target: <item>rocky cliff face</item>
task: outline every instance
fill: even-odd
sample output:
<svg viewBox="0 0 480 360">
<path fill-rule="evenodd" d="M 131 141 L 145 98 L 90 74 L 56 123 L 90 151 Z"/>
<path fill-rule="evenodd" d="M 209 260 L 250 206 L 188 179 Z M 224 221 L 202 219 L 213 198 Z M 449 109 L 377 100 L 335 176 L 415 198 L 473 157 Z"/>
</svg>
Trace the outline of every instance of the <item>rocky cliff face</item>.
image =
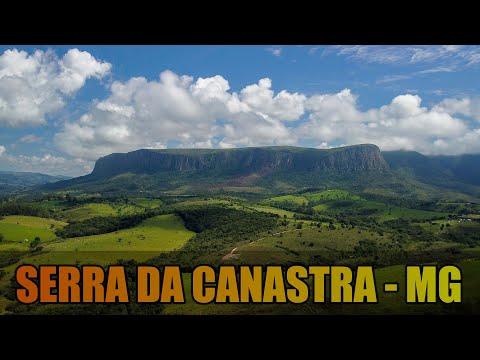
<svg viewBox="0 0 480 360">
<path fill-rule="evenodd" d="M 374 145 L 357 145 L 346 147 L 326 150 L 306 148 L 288 147 L 258 147 L 234 149 L 193 149 L 139 150 L 123 154 L 112 154 L 99 159 L 91 175 L 95 177 L 108 177 L 124 173 L 146 173 L 200 171 L 216 171 L 233 174 L 243 174 L 255 172 L 264 173 L 270 173 L 276 171 L 328 171 L 340 173 L 371 171 L 386 171 L 388 167 L 378 147 Z"/>
</svg>

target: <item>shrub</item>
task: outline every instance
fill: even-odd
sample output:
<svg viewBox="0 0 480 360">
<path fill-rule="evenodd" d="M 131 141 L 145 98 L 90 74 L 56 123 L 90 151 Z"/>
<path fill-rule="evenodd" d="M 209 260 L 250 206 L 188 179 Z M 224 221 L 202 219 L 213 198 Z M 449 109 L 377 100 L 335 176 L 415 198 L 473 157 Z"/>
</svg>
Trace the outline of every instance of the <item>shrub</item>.
<svg viewBox="0 0 480 360">
<path fill-rule="evenodd" d="M 29 247 L 33 249 L 37 247 L 40 243 L 40 237 L 37 236 L 29 245 Z"/>
</svg>

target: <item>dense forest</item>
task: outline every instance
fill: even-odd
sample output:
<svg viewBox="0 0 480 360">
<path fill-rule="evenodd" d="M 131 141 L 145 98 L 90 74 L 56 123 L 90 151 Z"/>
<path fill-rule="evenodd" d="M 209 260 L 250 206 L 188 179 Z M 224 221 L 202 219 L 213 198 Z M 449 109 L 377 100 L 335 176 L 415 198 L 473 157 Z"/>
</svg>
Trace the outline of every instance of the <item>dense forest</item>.
<svg viewBox="0 0 480 360">
<path fill-rule="evenodd" d="M 6 202 L 0 205 L 0 216 L 15 215 L 31 216 L 44 217 L 50 217 L 51 213 L 43 208 L 34 204 L 13 201 L 11 202 Z"/>
<path fill-rule="evenodd" d="M 273 229 L 277 223 L 278 216 L 271 214 L 255 212 L 251 212 L 215 206 L 209 206 L 196 209 L 177 211 L 177 214 L 184 220 L 186 228 L 197 233 L 195 237 L 188 242 L 185 248 L 186 251 L 193 250 L 203 252 L 223 250 L 227 247 L 240 241 L 245 241 L 256 236 L 259 232 L 266 232 Z"/>
</svg>

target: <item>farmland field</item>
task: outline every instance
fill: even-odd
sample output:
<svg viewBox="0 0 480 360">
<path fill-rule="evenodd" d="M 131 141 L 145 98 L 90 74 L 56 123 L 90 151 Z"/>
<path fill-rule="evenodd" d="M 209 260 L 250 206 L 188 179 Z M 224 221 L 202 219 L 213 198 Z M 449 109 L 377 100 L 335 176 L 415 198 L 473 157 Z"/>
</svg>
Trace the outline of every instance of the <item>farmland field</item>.
<svg viewBox="0 0 480 360">
<path fill-rule="evenodd" d="M 131 229 L 126 229 L 106 234 L 68 239 L 50 244 L 44 250 L 63 251 L 150 251 L 154 252 L 163 251 L 169 251 L 181 248 L 193 234 L 191 231 L 186 230 L 180 218 L 172 214 L 168 215 L 162 215 L 148 219 L 138 226 Z"/>
<path fill-rule="evenodd" d="M 41 238 L 41 241 L 45 242 L 50 241 L 56 238 L 55 229 L 60 228 L 66 225 L 66 223 L 57 220 L 28 216 L 8 216 L 0 220 L 0 233 L 4 235 L 5 240 L 15 242 L 24 241 L 26 242 L 31 241 L 37 236 Z"/>
</svg>

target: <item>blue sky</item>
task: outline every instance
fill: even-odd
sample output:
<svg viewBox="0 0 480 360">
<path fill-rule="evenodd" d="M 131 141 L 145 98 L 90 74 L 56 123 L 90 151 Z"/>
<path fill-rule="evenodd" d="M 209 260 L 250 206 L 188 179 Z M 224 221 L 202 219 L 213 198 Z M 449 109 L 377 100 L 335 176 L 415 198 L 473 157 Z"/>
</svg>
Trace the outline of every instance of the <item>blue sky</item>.
<svg viewBox="0 0 480 360">
<path fill-rule="evenodd" d="M 0 46 L 0 170 L 34 171 L 51 174 L 80 175 L 90 172 L 96 158 L 115 152 L 124 152 L 140 148 L 199 147 L 231 147 L 273 145 L 294 145 L 324 148 L 361 143 L 375 143 L 383 150 L 413 150 L 428 154 L 480 153 L 480 96 L 478 82 L 480 71 L 480 47 L 476 46 L 237 46 L 70 46 Z"/>
</svg>

